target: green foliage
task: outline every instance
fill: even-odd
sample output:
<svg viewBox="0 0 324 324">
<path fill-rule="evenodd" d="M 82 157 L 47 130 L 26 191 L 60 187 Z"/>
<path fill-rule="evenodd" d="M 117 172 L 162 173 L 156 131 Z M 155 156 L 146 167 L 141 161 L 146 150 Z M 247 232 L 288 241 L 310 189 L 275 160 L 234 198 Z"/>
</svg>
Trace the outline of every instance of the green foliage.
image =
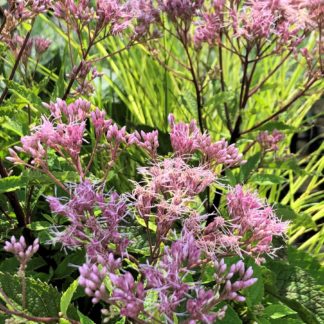
<svg viewBox="0 0 324 324">
<path fill-rule="evenodd" d="M 57 289 L 50 285 L 38 279 L 27 277 L 26 280 L 26 302 L 28 310 L 31 314 L 35 316 L 46 317 L 48 316 L 57 317 L 60 310 L 60 294 Z M 21 283 L 20 278 L 16 275 L 0 272 L 0 285 L 4 292 L 12 301 L 18 305 L 21 305 L 22 298 L 22 294 Z"/>
</svg>

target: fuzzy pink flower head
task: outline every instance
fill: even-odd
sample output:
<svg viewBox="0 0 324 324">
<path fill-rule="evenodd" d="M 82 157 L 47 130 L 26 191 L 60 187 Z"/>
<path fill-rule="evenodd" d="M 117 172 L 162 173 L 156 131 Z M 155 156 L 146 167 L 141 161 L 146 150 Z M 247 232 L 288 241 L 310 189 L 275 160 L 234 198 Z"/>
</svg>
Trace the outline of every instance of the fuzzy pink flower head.
<svg viewBox="0 0 324 324">
<path fill-rule="evenodd" d="M 214 45 L 219 39 L 219 33 L 222 27 L 222 22 L 220 18 L 220 14 L 219 12 L 217 13 L 207 13 L 203 14 L 201 20 L 198 24 L 197 28 L 195 30 L 194 39 L 195 45 L 199 48 L 202 44 L 203 43 L 207 43 L 210 45 Z"/>
<path fill-rule="evenodd" d="M 260 132 L 257 138 L 257 140 L 260 144 L 264 150 L 269 151 L 277 151 L 279 148 L 278 144 L 284 139 L 284 134 L 275 129 L 270 135 L 268 131 Z"/>
<path fill-rule="evenodd" d="M 177 192 L 183 192 L 190 196 L 194 196 L 204 191 L 210 184 L 214 182 L 215 178 L 214 174 L 207 168 L 203 166 L 191 167 L 180 157 L 177 157 L 164 160 L 155 164 L 149 168 L 140 168 L 139 171 L 142 174 L 150 177 L 152 181 L 152 187 L 157 192 L 161 191 L 165 193 L 170 192 L 176 193 Z"/>
<path fill-rule="evenodd" d="M 127 28 L 130 24 L 132 17 L 130 13 L 126 11 L 126 5 L 122 4 L 120 0 L 98 0 L 96 3 L 96 15 L 98 19 L 98 23 L 101 28 L 106 27 L 104 26 L 110 25 L 112 34 L 118 34 Z"/>
<path fill-rule="evenodd" d="M 15 255 L 15 256 L 21 264 L 25 266 L 35 253 L 38 251 L 39 247 L 39 240 L 35 239 L 32 245 L 27 246 L 26 242 L 24 237 L 22 236 L 18 239 L 16 239 L 13 235 L 10 240 L 5 242 L 4 250 L 11 253 Z"/>
<path fill-rule="evenodd" d="M 120 224 L 127 212 L 126 205 L 123 197 L 114 192 L 105 195 L 97 190 L 96 187 L 89 179 L 76 186 L 70 198 L 65 204 L 56 197 L 47 197 L 52 212 L 67 218 L 70 223 L 63 231 L 53 231 L 53 241 L 63 243 L 64 247 L 73 249 L 83 247 L 86 249 L 89 261 L 94 262 L 100 258 L 100 262 L 108 266 L 111 258 L 109 255 L 112 250 L 107 247 L 111 243 L 115 245 L 115 249 L 120 255 L 124 254 L 128 244 L 128 239 L 120 233 Z"/>
<path fill-rule="evenodd" d="M 174 115 L 170 114 L 169 117 L 169 122 L 171 129 L 170 135 L 172 148 L 176 154 L 182 156 L 193 154 L 194 152 L 199 151 L 203 154 L 205 161 L 212 165 L 219 164 L 223 164 L 228 167 L 232 167 L 244 163 L 242 160 L 242 156 L 234 144 L 228 146 L 228 142 L 223 139 L 214 143 L 207 133 L 202 134 L 198 128 L 195 121 L 193 119 L 189 124 L 181 123 L 175 123 Z"/>
<path fill-rule="evenodd" d="M 235 230 L 240 237 L 248 236 L 249 238 L 247 242 L 242 239 L 240 244 L 247 245 L 242 249 L 257 257 L 257 262 L 263 254 L 270 254 L 273 252 L 271 246 L 272 240 L 274 236 L 281 236 L 285 234 L 288 224 L 287 222 L 283 222 L 277 218 L 272 208 L 264 203 L 257 195 L 257 194 L 243 189 L 240 185 L 238 185 L 230 191 L 227 196 L 227 207 Z"/>
</svg>

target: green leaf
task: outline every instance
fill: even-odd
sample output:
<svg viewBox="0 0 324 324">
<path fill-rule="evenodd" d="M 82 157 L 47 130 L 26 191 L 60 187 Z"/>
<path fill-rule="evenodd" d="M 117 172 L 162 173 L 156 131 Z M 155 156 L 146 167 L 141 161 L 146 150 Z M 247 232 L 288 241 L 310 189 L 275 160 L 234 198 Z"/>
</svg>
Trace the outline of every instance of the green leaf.
<svg viewBox="0 0 324 324">
<path fill-rule="evenodd" d="M 34 231 L 38 231 L 47 230 L 50 226 L 51 228 L 52 224 L 46 221 L 34 221 L 36 222 L 31 222 L 33 223 L 27 225 L 28 228 Z"/>
<path fill-rule="evenodd" d="M 92 320 L 83 314 L 78 310 L 77 311 L 80 321 L 81 324 L 95 324 Z"/>
<path fill-rule="evenodd" d="M 296 312 L 285 305 L 281 304 L 274 304 L 267 306 L 264 310 L 264 316 L 274 319 L 281 318 L 287 316 L 287 315 L 296 314 Z"/>
<path fill-rule="evenodd" d="M 67 311 L 72 299 L 73 295 L 75 292 L 78 286 L 78 280 L 75 280 L 63 294 L 61 298 L 60 305 L 60 311 L 65 315 L 67 315 Z"/>
<path fill-rule="evenodd" d="M 294 130 L 295 128 L 289 125 L 282 122 L 277 121 L 275 122 L 269 122 L 262 126 L 263 127 L 258 128 L 258 130 L 262 130 L 263 131 L 267 130 L 268 131 L 272 131 L 276 129 L 279 130 Z"/>
<path fill-rule="evenodd" d="M 250 179 L 250 181 L 259 185 L 266 185 L 281 184 L 287 181 L 286 180 L 284 177 L 282 177 L 277 175 L 269 174 L 254 174 Z"/>
<path fill-rule="evenodd" d="M 260 160 L 261 154 L 262 153 L 258 152 L 257 153 L 250 157 L 244 165 L 240 167 L 240 181 L 244 183 L 248 178 L 253 170 L 256 169 Z"/>
<path fill-rule="evenodd" d="M 251 259 L 247 262 L 246 266 L 252 266 L 253 270 L 253 278 L 257 278 L 258 279 L 255 284 L 254 284 L 250 287 L 244 289 L 244 294 L 246 297 L 246 302 L 249 307 L 251 307 L 257 304 L 261 304 L 263 296 L 264 296 L 264 284 L 261 269 L 257 264 L 256 266 L 255 262 Z"/>
<path fill-rule="evenodd" d="M 42 105 L 42 100 L 31 90 L 23 86 L 22 85 L 11 80 L 12 81 L 6 81 L 9 90 L 20 98 L 24 100 L 26 104 L 29 104 L 30 106 L 40 110 L 44 110 L 43 103 Z"/>
<path fill-rule="evenodd" d="M 289 246 L 288 249 L 288 259 L 290 264 L 296 266 L 300 267 L 313 277 L 316 281 L 316 283 L 323 286 L 324 284 L 324 267 L 311 255 L 303 251 L 297 250 L 296 248 Z"/>
<path fill-rule="evenodd" d="M 27 179 L 21 176 L 11 176 L 4 178 L 0 178 L 0 193 L 3 193 L 17 190 L 18 189 L 25 186 L 27 182 Z"/>
</svg>

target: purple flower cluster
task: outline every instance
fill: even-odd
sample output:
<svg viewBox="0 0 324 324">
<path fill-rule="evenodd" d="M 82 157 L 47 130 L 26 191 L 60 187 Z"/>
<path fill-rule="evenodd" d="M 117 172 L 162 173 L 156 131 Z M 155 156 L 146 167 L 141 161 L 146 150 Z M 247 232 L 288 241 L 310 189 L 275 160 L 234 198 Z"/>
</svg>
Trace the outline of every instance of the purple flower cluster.
<svg viewBox="0 0 324 324">
<path fill-rule="evenodd" d="M 48 201 L 52 212 L 65 217 L 69 220 L 70 224 L 66 227 L 64 231 L 54 231 L 54 240 L 62 243 L 64 247 L 71 248 L 85 247 L 89 260 L 93 263 L 98 262 L 102 263 L 107 262 L 111 263 L 111 251 L 108 245 L 112 244 L 116 245 L 114 251 L 119 255 L 123 254 L 128 244 L 128 239 L 124 237 L 119 230 L 120 224 L 126 213 L 126 205 L 122 198 L 117 193 L 113 192 L 106 196 L 104 194 L 97 192 L 93 184 L 87 180 L 77 186 L 71 198 L 66 204 L 62 204 L 58 198 L 52 197 L 48 197 Z M 98 210 L 101 214 L 96 216 Z"/>
<path fill-rule="evenodd" d="M 106 113 L 97 108 L 90 112 L 91 104 L 87 100 L 79 99 L 67 105 L 65 100 L 57 99 L 56 103 L 44 104 L 51 113 L 51 118 L 42 117 L 42 124 L 34 128 L 31 135 L 25 136 L 21 139 L 22 147 L 15 146 L 15 150 L 10 149 L 10 155 L 7 159 L 16 164 L 27 164 L 18 156 L 17 152 L 22 152 L 28 155 L 32 158 L 32 163 L 29 167 L 40 167 L 45 173 L 49 174 L 49 168 L 47 164 L 47 157 L 51 149 L 57 154 L 64 158 L 80 175 L 83 179 L 88 169 L 83 166 L 80 157 L 81 148 L 86 136 L 86 123 L 89 118 L 92 122 L 97 138 L 98 143 L 102 139 L 107 142 L 110 155 L 110 160 L 108 164 L 108 169 L 116 162 L 123 145 L 125 146 L 134 144 L 146 150 L 152 158 L 156 157 L 158 145 L 158 132 L 156 131 L 146 133 L 143 131 L 139 134 L 136 130 L 135 133 L 128 134 L 125 127 L 121 128 L 111 120 L 106 118 Z"/>
<path fill-rule="evenodd" d="M 243 296 L 239 294 L 239 291 L 252 285 L 256 282 L 256 278 L 252 278 L 253 272 L 251 267 L 246 270 L 242 261 L 232 265 L 228 271 L 224 260 L 214 262 L 214 272 L 215 286 L 211 289 L 207 290 L 200 284 L 197 281 L 191 282 L 185 279 L 189 275 L 194 276 L 195 271 L 202 261 L 202 251 L 200 250 L 194 237 L 191 233 L 185 231 L 179 240 L 173 242 L 170 249 L 166 247 L 159 263 L 154 266 L 150 265 L 143 265 L 143 272 L 147 281 L 147 289 L 152 289 L 158 292 L 158 299 L 156 302 L 156 306 L 167 319 L 172 319 L 174 315 L 182 305 L 186 305 L 186 313 L 184 314 L 188 319 L 188 323 L 196 323 L 196 321 L 200 321 L 204 323 L 213 323 L 216 319 L 220 319 L 225 316 L 226 307 L 221 309 L 218 312 L 212 311 L 221 301 L 230 300 L 241 302 L 245 300 Z M 189 297 L 194 295 L 198 297 Z"/>
<path fill-rule="evenodd" d="M 167 13 L 169 17 L 173 20 L 177 20 L 178 19 L 182 20 L 186 22 L 191 20 L 193 16 L 195 16 L 198 10 L 202 8 L 204 1 L 205 0 L 159 0 L 159 6 L 162 12 L 163 12 Z"/>
<path fill-rule="evenodd" d="M 27 246 L 26 242 L 24 237 L 22 236 L 18 239 L 16 239 L 13 235 L 10 240 L 5 242 L 4 250 L 13 254 L 14 254 L 17 259 L 20 263 L 22 265 L 25 267 L 34 254 L 38 251 L 39 247 L 39 240 L 35 239 L 32 245 Z"/>
<path fill-rule="evenodd" d="M 140 313 L 144 310 L 144 301 L 146 293 L 142 282 L 135 283 L 133 276 L 128 271 L 124 275 L 117 275 L 112 273 L 111 272 L 109 276 L 112 283 L 114 289 L 110 299 L 111 301 L 116 302 L 121 305 L 120 308 L 120 315 L 136 319 Z"/>
<path fill-rule="evenodd" d="M 24 163 L 15 151 L 25 152 L 35 160 L 31 167 L 48 170 L 47 157 L 50 149 L 72 163 L 81 176 L 80 183 L 66 190 L 70 198 L 47 197 L 51 211 L 67 220 L 63 228 L 53 228 L 53 241 L 61 243 L 64 248 L 83 248 L 86 253 L 86 263 L 79 268 L 80 275 L 79 282 L 93 303 L 104 302 L 119 308 L 121 315 L 136 320 L 144 317 L 154 321 L 154 313 L 169 322 L 182 311 L 181 316 L 189 323 L 212 323 L 224 317 L 227 305 L 220 307 L 221 301 L 243 302 L 245 298 L 240 291 L 255 283 L 252 267 L 246 268 L 242 260 L 228 267 L 222 258 L 230 255 L 242 257 L 245 253 L 255 258 L 256 262 L 262 263 L 264 254 L 274 254 L 271 245 L 273 236 L 284 234 L 287 224 L 276 217 L 272 208 L 264 203 L 255 193 L 244 191 L 240 185 L 231 189 L 227 196 L 228 220 L 217 214 L 211 223 L 206 225 L 207 214 L 201 214 L 201 201 L 199 196 L 216 181 L 215 165 L 235 166 L 242 162 L 242 156 L 235 147 L 224 140 L 213 142 L 208 134 L 199 131 L 194 120 L 190 124 L 175 123 L 173 115 L 169 117 L 171 129 L 170 136 L 174 154 L 163 159 L 159 157 L 157 151 L 159 144 L 157 131 L 127 133 L 126 127 L 120 127 L 111 120 L 106 118 L 106 113 L 97 108 L 91 111 L 90 103 L 81 99 L 69 104 L 59 98 L 56 103 L 46 105 L 51 114 L 51 118 L 43 118 L 43 124 L 35 129 L 31 135 L 22 138 L 22 147 L 11 151 L 11 160 L 16 163 Z M 95 135 L 95 146 L 104 141 L 111 155 L 107 171 L 122 149 L 134 144 L 148 153 L 151 159 L 149 166 L 137 168 L 142 181 L 136 183 L 132 194 L 120 195 L 112 191 L 107 194 L 103 192 L 103 182 L 98 186 L 87 178 L 80 154 L 86 131 L 85 126 L 89 119 L 92 123 Z M 133 235 L 121 226 L 131 210 L 134 215 L 134 222 L 141 224 L 148 237 L 148 255 L 140 262 L 132 254 Z M 38 250 L 38 241 L 28 248 L 23 238 L 18 241 L 12 237 L 11 242 L 6 242 L 5 250 L 14 253 L 23 264 Z M 203 266 L 211 267 L 213 274 L 208 289 L 204 284 Z M 133 264 L 132 271 L 125 271 L 123 267 L 129 260 Z M 95 157 L 95 148 L 88 165 Z M 181 236 L 176 239 L 180 228 Z"/>
</svg>

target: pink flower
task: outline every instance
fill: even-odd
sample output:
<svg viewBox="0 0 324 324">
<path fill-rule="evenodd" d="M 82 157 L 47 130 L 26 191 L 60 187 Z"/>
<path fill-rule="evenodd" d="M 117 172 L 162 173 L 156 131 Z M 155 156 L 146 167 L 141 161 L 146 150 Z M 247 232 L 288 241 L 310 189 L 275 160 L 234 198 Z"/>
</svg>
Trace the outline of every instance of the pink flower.
<svg viewBox="0 0 324 324">
<path fill-rule="evenodd" d="M 223 164 L 228 167 L 232 167 L 243 163 L 242 156 L 237 149 L 234 144 L 230 145 L 223 139 L 214 143 L 207 133 L 201 134 L 194 120 L 191 121 L 190 124 L 180 123 L 175 123 L 174 117 L 171 113 L 169 117 L 169 122 L 171 129 L 170 136 L 173 149 L 177 155 L 183 156 L 192 154 L 197 151 L 199 151 L 203 154 L 205 161 L 212 165 L 217 164 Z"/>
<path fill-rule="evenodd" d="M 159 131 L 155 130 L 151 132 L 147 132 L 142 131 L 140 132 L 136 131 L 128 136 L 128 145 L 135 144 L 144 149 L 148 152 L 152 159 L 155 159 L 157 156 L 157 150 L 159 146 L 158 137 L 158 132 Z"/>
<path fill-rule="evenodd" d="M 238 184 L 227 196 L 227 204 L 229 213 L 237 236 L 242 237 L 241 242 L 244 246 L 243 250 L 250 254 L 255 256 L 258 262 L 262 261 L 261 255 L 266 253 L 270 254 L 274 252 L 271 247 L 272 240 L 274 236 L 280 236 L 285 234 L 288 224 L 288 222 L 281 222 L 276 216 L 272 208 L 264 203 L 256 194 L 249 191 L 243 191 L 243 188 Z M 247 236 L 247 240 L 243 238 Z"/>
<path fill-rule="evenodd" d="M 278 144 L 284 139 L 284 135 L 280 132 L 278 130 L 274 130 L 270 135 L 268 131 L 260 132 L 257 138 L 257 140 L 260 144 L 264 150 L 269 151 L 276 151 L 279 149 Z"/>
</svg>

